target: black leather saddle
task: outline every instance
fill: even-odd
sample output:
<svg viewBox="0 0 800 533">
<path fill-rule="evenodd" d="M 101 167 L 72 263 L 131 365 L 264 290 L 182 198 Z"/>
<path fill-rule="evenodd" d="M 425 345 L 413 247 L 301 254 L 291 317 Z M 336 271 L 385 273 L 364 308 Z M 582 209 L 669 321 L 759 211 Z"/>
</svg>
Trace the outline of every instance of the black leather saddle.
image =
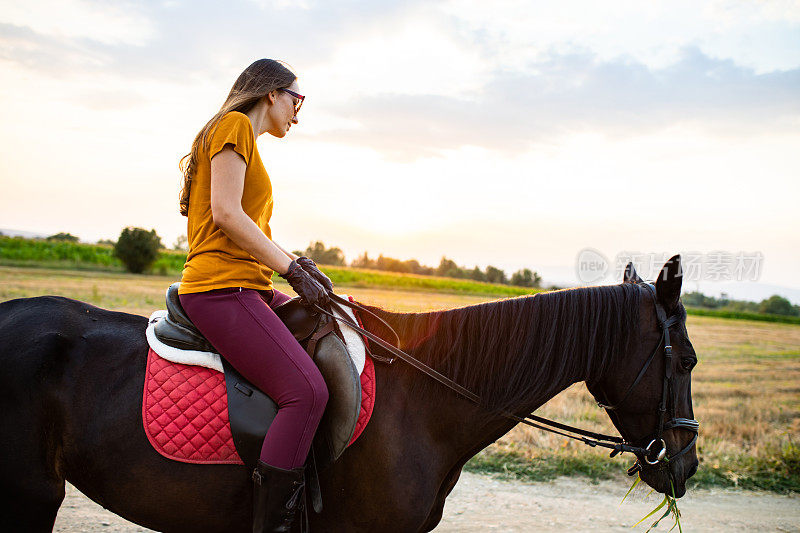
<svg viewBox="0 0 800 533">
<path fill-rule="evenodd" d="M 318 469 L 324 469 L 340 457 L 352 438 L 360 412 L 361 398 L 360 378 L 346 347 L 334 319 L 321 314 L 312 313 L 300 302 L 299 298 L 295 298 L 273 309 L 316 363 L 328 387 L 329 399 L 312 445 Z M 259 456 L 264 437 L 277 412 L 276 403 L 244 378 L 222 356 L 227 392 L 229 417 L 235 446 L 242 460 L 248 468 L 253 469 Z M 168 315 L 154 325 L 155 336 L 163 343 L 176 348 L 219 353 L 193 324 L 181 306 L 178 296 L 179 282 L 169 286 L 166 299 Z"/>
</svg>

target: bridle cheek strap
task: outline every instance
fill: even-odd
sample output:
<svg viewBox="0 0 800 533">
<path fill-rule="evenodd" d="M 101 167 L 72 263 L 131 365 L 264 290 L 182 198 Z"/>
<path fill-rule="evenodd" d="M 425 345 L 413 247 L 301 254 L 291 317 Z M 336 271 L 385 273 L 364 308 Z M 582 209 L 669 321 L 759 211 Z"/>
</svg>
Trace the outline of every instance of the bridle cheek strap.
<svg viewBox="0 0 800 533">
<path fill-rule="evenodd" d="M 661 399 L 658 409 L 658 422 L 655 436 L 644 450 L 644 454 L 637 453 L 637 461 L 627 473 L 632 475 L 641 468 L 641 459 L 653 466 L 663 461 L 668 462 L 684 455 L 695 445 L 699 434 L 699 422 L 693 419 L 681 418 L 676 417 L 676 402 L 673 384 L 673 365 L 672 360 L 673 354 L 669 331 L 669 327 L 677 323 L 678 319 L 677 314 L 667 317 L 664 309 L 658 301 L 655 287 L 649 283 L 643 283 L 653 296 L 657 319 L 662 333 L 658 344 L 633 383 L 626 393 L 622 401 L 613 406 L 598 404 L 609 410 L 617 409 L 628 397 L 633 389 L 641 379 L 663 342 L 663 347 L 665 366 Z M 671 429 L 684 429 L 694 433 L 693 438 L 684 448 L 671 456 L 667 456 L 667 447 L 663 437 L 664 431 Z M 649 449 L 656 443 L 660 443 L 662 448 L 657 451 Z M 666 419 L 669 408 L 670 420 Z M 649 458 L 654 455 L 655 461 Z"/>
</svg>

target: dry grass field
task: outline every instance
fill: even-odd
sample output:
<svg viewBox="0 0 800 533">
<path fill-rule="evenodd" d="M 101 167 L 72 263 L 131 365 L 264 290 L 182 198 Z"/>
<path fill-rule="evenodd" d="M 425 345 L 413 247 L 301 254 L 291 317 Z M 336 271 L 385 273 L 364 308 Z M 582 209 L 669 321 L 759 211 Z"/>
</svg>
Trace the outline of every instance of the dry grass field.
<svg viewBox="0 0 800 533">
<path fill-rule="evenodd" d="M 695 416 L 701 423 L 699 446 L 701 468 L 693 480 L 700 485 L 718 485 L 800 492 L 800 450 L 797 440 L 800 429 L 800 326 L 795 325 L 689 316 L 687 327 L 700 361 L 694 372 L 693 389 Z M 85 301 L 101 307 L 148 316 L 153 310 L 163 308 L 164 290 L 175 278 L 98 272 L 8 267 L 0 267 L 0 300 L 48 294 L 56 294 Z M 470 466 L 474 470 L 499 472 L 530 479 L 544 479 L 564 474 L 581 473 L 596 479 L 620 475 L 630 461 L 607 459 L 605 453 L 531 428 L 518 427 L 476 458 Z M 340 292 L 351 294 L 361 301 L 400 311 L 419 311 L 468 305 L 488 300 L 484 297 L 344 287 Z M 577 385 L 550 401 L 541 411 L 542 415 L 603 432 L 614 432 L 604 413 L 595 405 L 582 385 Z M 284 283 L 276 283 L 278 290 L 291 292 Z"/>
</svg>

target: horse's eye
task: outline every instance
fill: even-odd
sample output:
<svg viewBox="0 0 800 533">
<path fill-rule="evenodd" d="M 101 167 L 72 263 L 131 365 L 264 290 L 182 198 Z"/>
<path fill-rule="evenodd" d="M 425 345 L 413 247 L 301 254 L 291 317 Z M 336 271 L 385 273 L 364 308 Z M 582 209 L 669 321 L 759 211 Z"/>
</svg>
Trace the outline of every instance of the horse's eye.
<svg viewBox="0 0 800 533">
<path fill-rule="evenodd" d="M 685 372 L 691 371 L 694 366 L 696 365 L 696 360 L 693 358 L 689 357 L 686 357 L 682 358 L 680 363 L 682 370 L 687 371 Z"/>
</svg>

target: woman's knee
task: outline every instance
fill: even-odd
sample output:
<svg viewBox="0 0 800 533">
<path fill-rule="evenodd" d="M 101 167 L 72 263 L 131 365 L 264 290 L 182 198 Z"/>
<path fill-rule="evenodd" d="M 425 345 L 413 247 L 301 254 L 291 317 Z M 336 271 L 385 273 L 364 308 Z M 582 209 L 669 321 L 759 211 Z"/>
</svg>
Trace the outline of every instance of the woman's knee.
<svg viewBox="0 0 800 533">
<path fill-rule="evenodd" d="M 315 367 L 316 372 L 312 372 L 304 376 L 301 384 L 294 388 L 293 392 L 282 407 L 287 407 L 292 404 L 295 408 L 300 408 L 320 417 L 326 406 L 329 396 L 326 384 L 319 372 Z"/>
<path fill-rule="evenodd" d="M 329 396 L 327 386 L 321 375 L 318 375 L 317 379 L 311 380 L 311 386 L 314 406 L 317 407 L 320 415 L 324 412 Z"/>
</svg>

